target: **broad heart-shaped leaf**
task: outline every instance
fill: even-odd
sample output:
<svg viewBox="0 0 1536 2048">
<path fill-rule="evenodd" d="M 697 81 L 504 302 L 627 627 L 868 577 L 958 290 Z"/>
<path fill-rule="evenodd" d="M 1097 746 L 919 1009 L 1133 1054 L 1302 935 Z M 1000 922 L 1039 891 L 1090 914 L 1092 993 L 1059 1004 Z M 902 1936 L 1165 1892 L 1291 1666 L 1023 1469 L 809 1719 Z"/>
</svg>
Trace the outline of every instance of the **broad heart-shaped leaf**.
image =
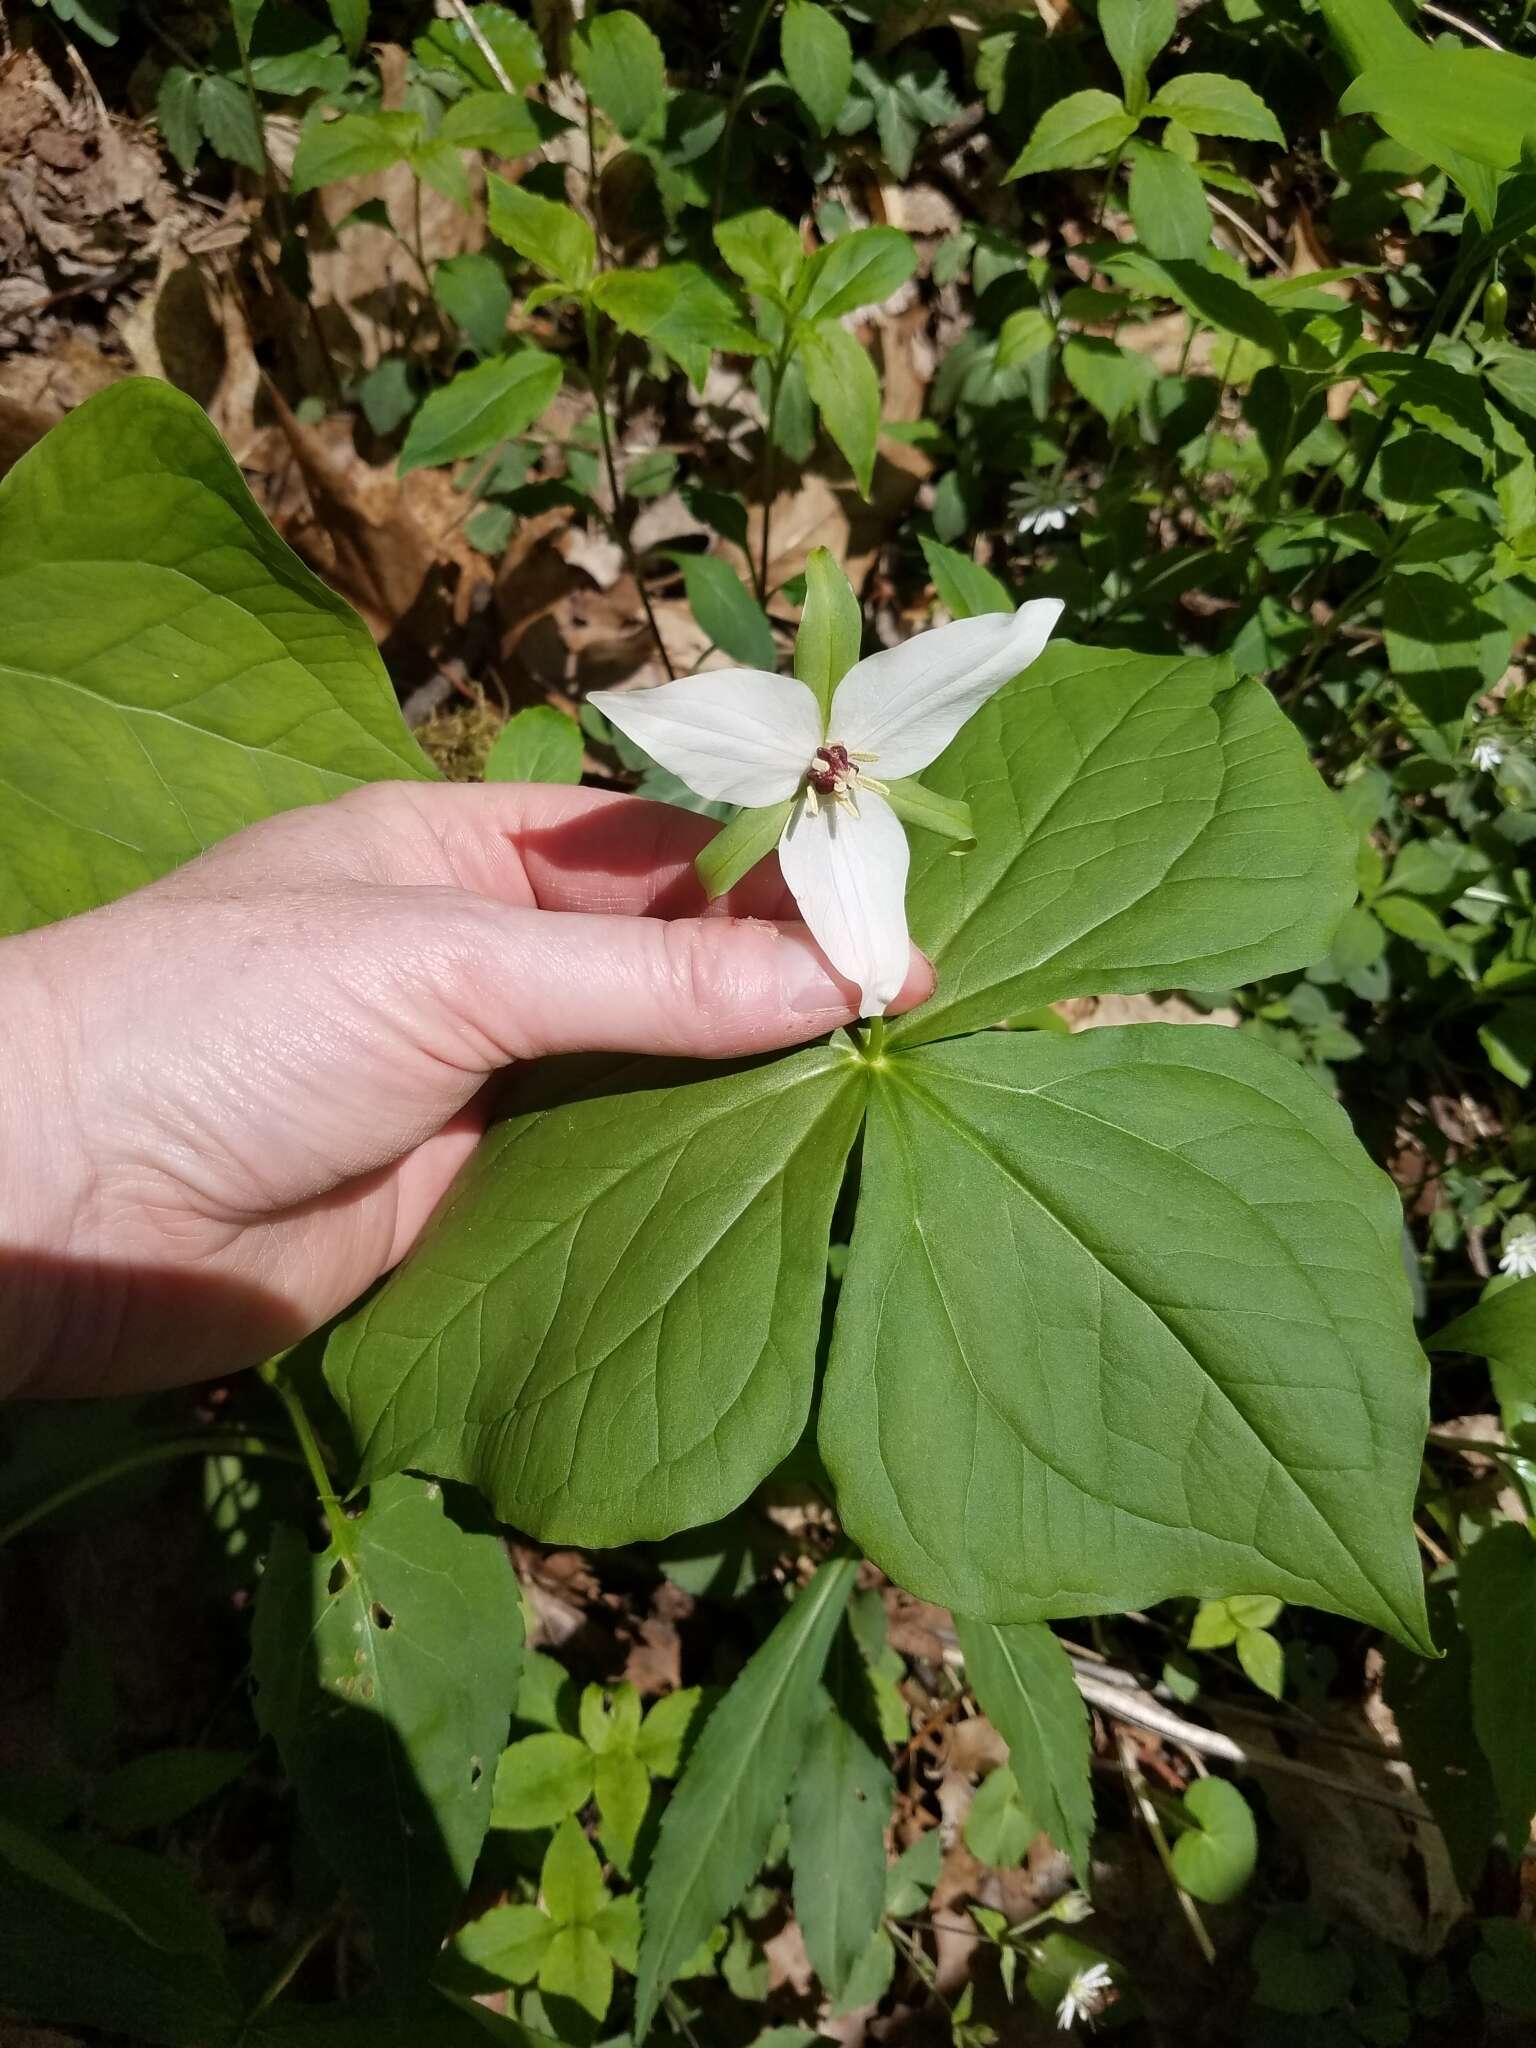
<svg viewBox="0 0 1536 2048">
<path fill-rule="evenodd" d="M 497 1538 L 464 1533 L 445 1515 L 438 1486 L 399 1475 L 374 1485 L 365 1512 L 335 1529 L 329 1549 L 316 1556 L 296 1528 L 280 1528 L 258 1594 L 252 1646 L 258 1721 L 274 1741 L 312 1835 L 371 1921 L 382 1974 L 399 1984 L 418 1979 L 433 1956 L 467 1885 L 490 1817 L 494 1765 L 504 1742 L 517 1682 L 523 1630 L 516 1578 Z"/>
<path fill-rule="evenodd" d="M 660 1538 L 729 1513 L 796 1443 L 810 1408 L 831 1215 L 864 1100 L 866 1066 L 836 1044 L 689 1086 L 600 1095 L 511 1119 L 489 1134 L 411 1260 L 331 1340 L 326 1371 L 361 1444 L 364 1479 L 412 1465 L 477 1484 L 501 1518 L 546 1540 L 605 1545 Z"/>
<path fill-rule="evenodd" d="M 987 1035 L 885 1059 L 872 1092 L 859 1205 L 820 1410 L 820 1445 L 847 1529 L 884 1571 L 918 1595 L 994 1621 L 1030 1621 L 1140 1606 L 1171 1595 L 1220 1596 L 1236 1586 L 1357 1616 L 1422 1644 L 1427 1636 L 1411 1513 L 1425 1423 L 1425 1365 L 1413 1337 L 1395 1193 L 1358 1146 L 1342 1113 L 1301 1069 L 1234 1030 L 1144 1025 L 1078 1034 Z"/>
<path fill-rule="evenodd" d="M 985 1714 L 1007 1743 L 1017 1796 L 1034 1825 L 1069 1855 L 1079 1883 L 1086 1886 L 1090 1875 L 1089 1848 L 1093 1825 L 1093 1797 L 1090 1773 L 1092 1741 L 1087 1714 L 1067 1653 L 1044 1624 L 1000 1627 L 957 1614 L 956 1627 L 968 1679 Z"/>
<path fill-rule="evenodd" d="M 1354 890 L 1352 837 L 1295 731 L 1260 684 L 1235 680 L 1226 661 L 1132 654 L 1057 643 L 973 718 L 922 781 L 938 793 L 970 802 L 978 845 L 961 860 L 935 837 L 915 841 L 907 907 L 914 937 L 939 967 L 938 995 L 891 1026 L 891 1039 L 902 1044 L 955 1035 L 1075 994 L 1132 993 L 1169 986 L 1220 987 L 1305 965 L 1326 953 Z"/>
<path fill-rule="evenodd" d="M 90 908 L 145 883 L 244 825 L 283 809 L 328 798 L 372 779 L 433 777 L 399 715 L 393 691 L 366 627 L 286 547 L 263 517 L 212 424 L 192 401 L 158 381 L 131 379 L 112 386 L 71 413 L 0 483 L 0 932 L 14 930 Z"/>
</svg>

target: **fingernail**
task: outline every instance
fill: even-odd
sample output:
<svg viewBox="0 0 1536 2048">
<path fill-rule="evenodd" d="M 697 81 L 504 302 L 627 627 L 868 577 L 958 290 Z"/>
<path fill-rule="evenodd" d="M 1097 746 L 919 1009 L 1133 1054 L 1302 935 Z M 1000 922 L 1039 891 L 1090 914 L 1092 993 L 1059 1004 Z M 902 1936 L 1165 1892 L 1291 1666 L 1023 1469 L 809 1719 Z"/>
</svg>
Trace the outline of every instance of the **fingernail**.
<svg viewBox="0 0 1536 2048">
<path fill-rule="evenodd" d="M 787 1005 L 794 1014 L 807 1016 L 835 1014 L 844 1017 L 857 1008 L 857 994 L 852 985 L 837 977 L 817 948 L 808 939 L 785 934 L 783 943 L 781 975 Z"/>
</svg>

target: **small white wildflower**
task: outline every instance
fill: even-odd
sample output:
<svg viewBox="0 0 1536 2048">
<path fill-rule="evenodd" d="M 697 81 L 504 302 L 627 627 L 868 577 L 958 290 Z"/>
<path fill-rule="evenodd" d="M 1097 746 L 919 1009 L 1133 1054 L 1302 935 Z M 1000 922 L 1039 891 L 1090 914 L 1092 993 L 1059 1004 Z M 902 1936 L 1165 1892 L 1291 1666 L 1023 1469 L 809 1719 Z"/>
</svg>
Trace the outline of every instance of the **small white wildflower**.
<svg viewBox="0 0 1536 2048">
<path fill-rule="evenodd" d="M 1112 1987 L 1111 1968 L 1106 1962 L 1099 1961 L 1075 1973 L 1057 2009 L 1056 2022 L 1059 2029 L 1071 2029 L 1080 2019 L 1091 2025 L 1103 2009 L 1106 1995 Z"/>
<path fill-rule="evenodd" d="M 1499 1262 L 1500 1271 L 1518 1280 L 1536 1277 L 1536 1228 L 1525 1227 L 1509 1238 L 1505 1243 Z"/>
<path fill-rule="evenodd" d="M 1064 531 L 1076 511 L 1076 506 L 1062 504 L 1051 504 L 1025 514 L 1018 519 L 1016 530 L 1019 537 L 1037 537 L 1050 533 Z"/>
<path fill-rule="evenodd" d="M 1086 1894 L 1079 1890 L 1070 1890 L 1057 1899 L 1049 1909 L 1052 1917 L 1068 1925 L 1075 1925 L 1091 1917 L 1095 1909 Z"/>
<path fill-rule="evenodd" d="M 1482 773 L 1492 773 L 1500 766 L 1504 758 L 1503 749 L 1499 743 L 1493 740 L 1483 740 L 1473 746 L 1470 757 L 1473 768 Z"/>
</svg>

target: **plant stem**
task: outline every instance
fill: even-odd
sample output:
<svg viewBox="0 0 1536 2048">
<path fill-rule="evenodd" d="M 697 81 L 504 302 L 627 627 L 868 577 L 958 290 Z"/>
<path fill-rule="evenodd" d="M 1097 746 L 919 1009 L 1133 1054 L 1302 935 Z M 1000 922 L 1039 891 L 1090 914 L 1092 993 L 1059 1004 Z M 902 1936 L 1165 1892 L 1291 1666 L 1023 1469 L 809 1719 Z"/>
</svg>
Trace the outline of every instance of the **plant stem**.
<svg viewBox="0 0 1536 2048">
<path fill-rule="evenodd" d="M 221 1454 L 263 1458 L 290 1463 L 304 1462 L 298 1449 L 274 1442 L 264 1436 L 236 1431 L 205 1431 L 190 1436 L 166 1438 L 143 1446 L 101 1466 L 62 1487 L 0 1528 L 0 1548 L 78 1499 L 138 1470 L 183 1456 Z"/>
<path fill-rule="evenodd" d="M 333 1486 L 322 1448 L 301 1398 L 283 1367 L 284 1355 L 260 1365 L 257 1370 L 282 1402 L 292 1424 L 320 1504 L 326 1516 L 333 1546 L 348 1563 L 356 1562 L 356 1548 L 349 1519 Z"/>
<path fill-rule="evenodd" d="M 786 321 L 785 336 L 771 368 L 769 398 L 760 463 L 759 492 L 762 504 L 762 527 L 758 562 L 755 574 L 758 600 L 766 611 L 768 600 L 768 570 L 770 551 L 773 474 L 773 440 L 780 395 L 793 347 L 793 330 Z"/>
<path fill-rule="evenodd" d="M 263 1991 L 247 2013 L 245 2021 L 246 2027 L 272 2006 L 287 1988 L 317 1946 L 335 1928 L 335 1914 L 328 1914 L 298 1945 L 291 1956 Z"/>
<path fill-rule="evenodd" d="M 881 1014 L 868 1019 L 863 1043 L 864 1057 L 869 1064 L 874 1065 L 882 1062 L 886 1035 L 885 1019 Z"/>
<path fill-rule="evenodd" d="M 589 373 L 595 399 L 602 451 L 613 507 L 610 529 L 618 542 L 637 590 L 649 627 L 668 678 L 675 680 L 676 672 L 661 633 L 630 536 L 621 516 L 621 496 L 608 413 L 606 353 L 601 344 L 595 311 L 589 306 L 586 313 Z"/>
<path fill-rule="evenodd" d="M 762 0 L 751 29 L 723 126 L 711 205 L 711 226 L 719 220 L 723 199 L 734 129 L 745 94 L 751 62 L 761 35 L 774 4 L 774 0 Z"/>
</svg>

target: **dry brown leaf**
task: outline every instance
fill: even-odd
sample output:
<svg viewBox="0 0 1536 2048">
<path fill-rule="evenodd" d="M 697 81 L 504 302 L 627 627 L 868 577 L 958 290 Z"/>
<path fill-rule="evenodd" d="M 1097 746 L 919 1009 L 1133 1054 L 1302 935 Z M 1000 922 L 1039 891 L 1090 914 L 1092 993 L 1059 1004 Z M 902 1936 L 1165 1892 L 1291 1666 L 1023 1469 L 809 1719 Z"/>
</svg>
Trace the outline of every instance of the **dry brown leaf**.
<svg viewBox="0 0 1536 2048">
<path fill-rule="evenodd" d="M 1147 1022 L 1235 1027 L 1241 1022 L 1240 1014 L 1229 1006 L 1205 1012 L 1178 995 L 1159 996 L 1143 995 L 1111 995 L 1065 999 L 1051 1006 L 1075 1031 Z"/>
</svg>

